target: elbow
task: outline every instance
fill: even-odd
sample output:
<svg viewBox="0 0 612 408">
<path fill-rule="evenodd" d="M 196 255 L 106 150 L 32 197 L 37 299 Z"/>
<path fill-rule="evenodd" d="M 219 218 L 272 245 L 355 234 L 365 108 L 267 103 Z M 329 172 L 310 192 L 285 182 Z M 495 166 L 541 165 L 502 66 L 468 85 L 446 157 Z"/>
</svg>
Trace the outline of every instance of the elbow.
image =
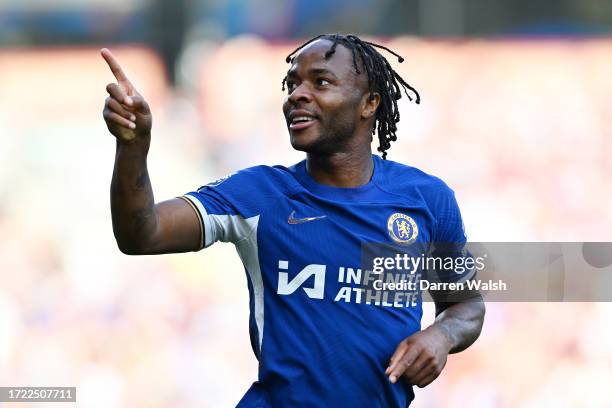
<svg viewBox="0 0 612 408">
<path fill-rule="evenodd" d="M 148 254 L 146 245 L 142 244 L 144 243 L 128 240 L 126 240 L 116 236 L 116 240 L 117 246 L 121 253 L 132 256 L 139 255 L 144 255 Z"/>
<path fill-rule="evenodd" d="M 144 253 L 141 249 L 134 245 L 123 243 L 118 240 L 117 243 L 118 248 L 120 252 L 126 255 L 143 255 Z"/>
<path fill-rule="evenodd" d="M 474 300 L 475 305 L 475 309 L 476 319 L 479 323 L 481 329 L 483 325 L 486 312 L 486 308 L 484 300 L 479 292 L 478 297 L 478 298 Z"/>
<path fill-rule="evenodd" d="M 479 331 L 478 335 L 480 335 L 481 332 L 484 324 L 484 321 L 486 313 L 486 308 L 485 303 L 486 302 L 482 301 L 480 303 L 479 326 Z"/>
<path fill-rule="evenodd" d="M 473 332 L 472 339 L 468 346 L 472 345 L 480 336 L 484 325 L 484 321 L 486 312 L 485 302 L 481 299 L 480 301 L 476 301 L 473 306 L 474 308 L 474 314 L 472 319 L 474 328 L 473 327 Z"/>
<path fill-rule="evenodd" d="M 133 247 L 124 245 L 118 245 L 120 252 L 126 255 L 142 255 L 145 254 L 141 251 Z"/>
</svg>

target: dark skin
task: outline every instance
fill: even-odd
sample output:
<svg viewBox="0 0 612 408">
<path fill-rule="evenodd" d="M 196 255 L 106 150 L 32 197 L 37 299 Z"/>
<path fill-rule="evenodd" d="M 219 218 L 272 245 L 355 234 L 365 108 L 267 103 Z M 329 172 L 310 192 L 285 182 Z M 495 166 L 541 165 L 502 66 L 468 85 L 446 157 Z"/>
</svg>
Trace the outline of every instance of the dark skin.
<svg viewBox="0 0 612 408">
<path fill-rule="evenodd" d="M 343 46 L 338 46 L 334 54 L 327 61 L 324 56 L 333 44 L 327 40 L 318 40 L 308 45 L 295 57 L 287 75 L 287 85 L 288 93 L 283 104 L 283 111 L 288 123 L 291 143 L 294 149 L 307 152 L 307 168 L 315 180 L 322 184 L 339 187 L 356 187 L 367 183 L 372 176 L 373 166 L 371 147 L 371 137 L 377 108 L 380 101 L 380 94 L 368 92 L 367 79 L 364 75 L 357 75 L 353 69 L 351 52 Z M 290 124 L 290 116 L 293 111 L 303 111 L 311 113 L 315 118 L 311 126 L 302 130 L 292 130 Z"/>
<path fill-rule="evenodd" d="M 331 46 L 331 41 L 320 39 L 303 48 L 294 59 L 288 73 L 288 93 L 283 104 L 283 111 L 287 121 L 291 144 L 296 149 L 307 153 L 307 170 L 318 183 L 338 187 L 357 187 L 368 183 L 372 176 L 373 168 L 371 141 L 376 111 L 380 102 L 380 94 L 369 91 L 366 74 L 355 74 L 351 51 L 339 44 L 334 54 L 326 60 L 324 56 Z M 199 221 L 193 209 L 182 198 L 155 203 L 146 161 L 151 139 L 152 117 L 148 104 L 131 83 L 109 50 L 104 49 L 100 52 L 118 81 L 107 86 L 108 97 L 105 103 L 103 115 L 109 130 L 116 137 L 117 147 L 111 189 L 111 208 L 114 233 L 120 250 L 127 254 L 156 254 L 185 252 L 199 249 L 201 236 Z M 385 373 L 393 384 L 400 378 L 409 383 L 423 388 L 439 376 L 446 363 L 448 354 L 462 351 L 471 345 L 481 333 L 485 310 L 483 300 L 477 296 L 473 300 L 456 303 L 444 303 L 436 300 L 436 319 L 432 325 L 407 337 L 399 344 L 391 357 Z"/>
<path fill-rule="evenodd" d="M 109 96 L 105 101 L 103 116 L 109 130 L 116 138 L 116 154 L 111 186 L 111 207 L 113 230 L 120 250 L 124 253 L 132 255 L 160 254 L 192 251 L 198 249 L 200 242 L 200 231 L 199 220 L 191 207 L 181 199 L 173 199 L 155 204 L 152 188 L 147 168 L 147 156 L 151 139 L 152 117 L 148 104 L 127 77 L 114 56 L 108 49 L 102 49 L 101 54 L 109 66 L 117 82 L 108 84 L 106 88 Z"/>
</svg>

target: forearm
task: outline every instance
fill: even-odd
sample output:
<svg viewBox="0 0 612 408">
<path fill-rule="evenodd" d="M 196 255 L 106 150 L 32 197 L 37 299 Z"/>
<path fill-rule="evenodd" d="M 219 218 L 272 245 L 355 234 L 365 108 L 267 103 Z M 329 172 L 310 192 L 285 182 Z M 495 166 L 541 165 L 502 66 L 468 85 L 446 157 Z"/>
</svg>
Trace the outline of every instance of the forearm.
<svg viewBox="0 0 612 408">
<path fill-rule="evenodd" d="M 450 353 L 457 353 L 462 351 L 469 347 L 480 335 L 484 321 L 485 307 L 481 297 L 453 304 L 447 307 L 437 314 L 435 321 L 430 328 L 438 329 L 445 335 L 449 342 L 450 348 Z"/>
<path fill-rule="evenodd" d="M 149 237 L 153 235 L 157 227 L 158 222 L 155 210 L 155 204 L 153 192 L 147 168 L 148 140 L 142 140 L 135 143 L 127 144 L 118 141 L 117 145 L 114 168 L 111 185 L 111 208 L 113 229 L 118 245 L 122 252 L 130 254 L 141 253 Z"/>
</svg>

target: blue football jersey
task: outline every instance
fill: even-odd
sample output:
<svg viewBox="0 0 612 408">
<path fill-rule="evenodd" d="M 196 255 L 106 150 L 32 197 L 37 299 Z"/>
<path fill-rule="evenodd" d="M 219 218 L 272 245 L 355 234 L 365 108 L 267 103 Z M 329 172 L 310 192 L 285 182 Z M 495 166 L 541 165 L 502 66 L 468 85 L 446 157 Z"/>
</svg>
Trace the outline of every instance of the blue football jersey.
<svg viewBox="0 0 612 408">
<path fill-rule="evenodd" d="M 339 188 L 319 184 L 308 174 L 305 160 L 289 168 L 281 166 L 259 166 L 242 170 L 183 196 L 196 210 L 202 223 L 203 237 L 202 247 L 207 247 L 218 241 L 234 243 L 245 268 L 250 298 L 250 333 L 252 346 L 259 363 L 258 377 L 239 403 L 238 407 L 407 407 L 414 396 L 412 388 L 403 381 L 392 384 L 384 373 L 391 356 L 401 341 L 419 330 L 422 313 L 422 301 L 400 304 L 386 302 L 374 296 L 364 296 L 355 283 L 360 273 L 362 243 L 443 242 L 466 243 L 459 209 L 452 190 L 442 181 L 417 169 L 373 155 L 374 170 L 370 183 L 354 188 Z"/>
</svg>

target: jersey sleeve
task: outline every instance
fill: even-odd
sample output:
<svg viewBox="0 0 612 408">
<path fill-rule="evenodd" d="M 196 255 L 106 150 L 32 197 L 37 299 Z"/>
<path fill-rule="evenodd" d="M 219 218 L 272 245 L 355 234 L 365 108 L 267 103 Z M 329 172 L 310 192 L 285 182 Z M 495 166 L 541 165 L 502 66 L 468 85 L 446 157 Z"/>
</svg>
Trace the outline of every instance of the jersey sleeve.
<svg viewBox="0 0 612 408">
<path fill-rule="evenodd" d="M 435 271 L 429 271 L 431 274 L 430 279 L 434 279 L 442 282 L 463 282 L 473 278 L 476 271 L 472 256 L 466 248 L 467 239 L 460 210 L 453 191 L 449 188 L 445 186 L 446 188 L 440 192 L 440 198 L 437 202 L 435 214 L 436 220 L 436 225 L 432 247 L 431 256 L 435 258 L 441 258 L 443 262 L 433 263 L 438 265 Z M 438 266 L 443 264 L 442 268 Z"/>
<path fill-rule="evenodd" d="M 435 215 L 436 217 L 436 230 L 434 235 L 436 242 L 453 243 L 465 244 L 467 240 L 461 214 L 454 192 L 449 188 L 447 188 L 438 204 L 438 207 Z"/>
<path fill-rule="evenodd" d="M 237 243 L 246 238 L 256 229 L 257 222 L 265 204 L 266 199 L 257 182 L 264 176 L 259 168 L 250 168 L 229 175 L 201 187 L 180 197 L 189 203 L 195 211 L 200 221 L 202 234 L 200 249 L 207 247 L 218 241 Z"/>
</svg>

